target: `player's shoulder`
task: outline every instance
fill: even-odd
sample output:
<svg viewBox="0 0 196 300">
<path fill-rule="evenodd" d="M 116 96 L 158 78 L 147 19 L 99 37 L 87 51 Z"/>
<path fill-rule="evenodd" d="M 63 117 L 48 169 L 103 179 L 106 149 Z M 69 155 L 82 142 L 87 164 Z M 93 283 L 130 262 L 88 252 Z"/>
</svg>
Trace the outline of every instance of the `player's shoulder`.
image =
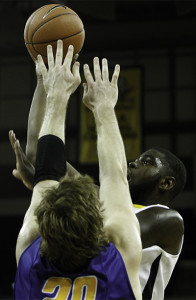
<svg viewBox="0 0 196 300">
<path fill-rule="evenodd" d="M 180 249 L 184 232 L 184 224 L 183 219 L 179 212 L 173 209 L 167 207 L 155 205 L 156 206 L 151 206 L 147 207 L 137 214 L 138 219 L 140 224 L 143 242 L 143 245 L 146 247 L 152 246 L 154 244 L 158 245 L 163 249 L 168 251 L 170 253 L 174 254 L 178 253 L 179 249 Z"/>
<path fill-rule="evenodd" d="M 183 219 L 179 212 L 177 210 L 169 208 L 169 207 L 161 205 L 152 205 L 150 206 L 146 206 L 144 210 L 138 211 L 144 216 L 151 216 L 152 220 L 153 219 L 159 218 L 161 222 L 162 221 L 165 221 L 170 220 L 171 222 L 171 219 L 176 219 L 176 221 L 183 222 Z"/>
<path fill-rule="evenodd" d="M 179 225 L 184 223 L 181 215 L 177 210 L 169 208 L 170 207 L 165 206 L 161 206 L 157 205 L 158 206 L 152 206 L 147 209 L 146 208 L 146 213 L 150 215 L 156 219 L 158 219 L 160 223 L 164 223 L 164 224 L 169 222 L 170 224 L 173 223 L 179 224 Z"/>
</svg>

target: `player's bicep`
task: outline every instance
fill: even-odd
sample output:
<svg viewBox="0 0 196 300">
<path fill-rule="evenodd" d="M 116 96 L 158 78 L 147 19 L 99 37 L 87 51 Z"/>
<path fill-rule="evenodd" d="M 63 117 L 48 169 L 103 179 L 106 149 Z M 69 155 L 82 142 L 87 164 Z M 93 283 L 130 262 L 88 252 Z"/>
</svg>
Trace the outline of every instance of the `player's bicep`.
<svg viewBox="0 0 196 300">
<path fill-rule="evenodd" d="M 141 261 L 142 251 L 141 241 L 139 228 L 137 220 L 134 215 L 130 215 L 127 211 L 122 211 L 115 215 L 113 219 L 108 219 L 105 225 L 105 231 L 108 238 L 116 247 L 120 253 L 124 262 L 127 272 L 130 281 L 135 294 L 140 296 L 140 289 L 139 278 L 138 274 Z M 138 296 L 137 300 L 141 298 Z"/>
<path fill-rule="evenodd" d="M 20 257 L 24 251 L 39 235 L 39 227 L 36 218 L 34 214 L 35 210 L 43 199 L 43 193 L 46 189 L 56 185 L 58 184 L 58 182 L 53 180 L 47 180 L 39 183 L 34 187 L 32 196 L 31 203 L 26 213 L 24 218 L 22 227 L 19 233 L 16 245 L 16 258 L 17 264 L 20 258 Z"/>
<path fill-rule="evenodd" d="M 114 243 L 114 244 L 120 253 L 123 259 L 132 287 L 137 299 L 141 299 L 141 292 L 138 273 L 141 260 L 142 250 L 139 223 L 132 206 L 131 199 L 127 181 L 124 177 L 116 178 L 109 178 L 102 182 L 100 189 L 100 198 L 104 206 L 104 230 L 109 240 Z"/>
<path fill-rule="evenodd" d="M 17 239 L 16 248 L 16 258 L 17 266 L 20 258 L 20 257 L 24 251 L 39 235 L 39 229 L 37 224 L 35 220 L 30 220 L 27 222 L 23 223 L 23 225 L 20 231 Z"/>
<path fill-rule="evenodd" d="M 100 198 L 103 204 L 104 212 L 103 211 L 104 221 L 104 229 L 107 235 L 109 240 L 112 241 L 119 250 L 124 253 L 129 249 L 130 245 L 133 246 L 132 251 L 133 257 L 135 254 L 135 249 L 137 252 L 141 245 L 140 230 L 139 223 L 132 206 L 130 194 L 127 183 L 122 181 L 119 185 L 113 181 L 107 180 L 109 181 L 102 184 L 100 190 Z"/>
</svg>

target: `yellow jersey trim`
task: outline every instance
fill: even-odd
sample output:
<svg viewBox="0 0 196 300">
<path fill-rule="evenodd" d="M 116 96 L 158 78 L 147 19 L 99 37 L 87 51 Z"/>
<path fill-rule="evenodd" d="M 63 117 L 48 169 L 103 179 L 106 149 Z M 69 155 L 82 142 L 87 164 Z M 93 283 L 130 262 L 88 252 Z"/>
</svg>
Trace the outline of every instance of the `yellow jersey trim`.
<svg viewBox="0 0 196 300">
<path fill-rule="evenodd" d="M 144 208 L 146 206 L 135 204 L 132 205 L 136 208 Z"/>
</svg>

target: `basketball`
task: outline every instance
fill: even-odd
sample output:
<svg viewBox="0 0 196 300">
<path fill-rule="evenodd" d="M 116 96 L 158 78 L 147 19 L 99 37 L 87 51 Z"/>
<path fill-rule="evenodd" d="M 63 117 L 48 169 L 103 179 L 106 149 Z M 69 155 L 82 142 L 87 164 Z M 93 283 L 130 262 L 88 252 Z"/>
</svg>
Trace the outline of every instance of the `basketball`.
<svg viewBox="0 0 196 300">
<path fill-rule="evenodd" d="M 73 10 L 66 6 L 57 4 L 49 4 L 41 7 L 31 14 L 27 21 L 25 25 L 24 34 L 24 38 L 25 44 L 29 53 L 33 60 L 36 60 L 38 54 L 41 54 L 43 59 L 46 64 L 47 62 L 47 45 L 52 45 L 54 55 L 56 54 L 57 42 L 60 38 L 63 42 L 63 55 L 65 58 L 69 45 L 74 45 L 74 54 L 79 53 L 82 49 L 85 37 L 85 33 L 83 23 L 79 16 Z"/>
</svg>

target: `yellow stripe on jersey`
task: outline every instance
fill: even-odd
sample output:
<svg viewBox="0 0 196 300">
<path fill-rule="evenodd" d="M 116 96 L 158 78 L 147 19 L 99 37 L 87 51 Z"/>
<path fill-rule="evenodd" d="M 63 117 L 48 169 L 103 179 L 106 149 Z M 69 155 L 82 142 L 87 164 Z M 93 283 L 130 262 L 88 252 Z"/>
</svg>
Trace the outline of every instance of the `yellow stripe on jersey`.
<svg viewBox="0 0 196 300">
<path fill-rule="evenodd" d="M 144 208 L 146 206 L 135 204 L 132 205 L 136 208 Z"/>
</svg>

